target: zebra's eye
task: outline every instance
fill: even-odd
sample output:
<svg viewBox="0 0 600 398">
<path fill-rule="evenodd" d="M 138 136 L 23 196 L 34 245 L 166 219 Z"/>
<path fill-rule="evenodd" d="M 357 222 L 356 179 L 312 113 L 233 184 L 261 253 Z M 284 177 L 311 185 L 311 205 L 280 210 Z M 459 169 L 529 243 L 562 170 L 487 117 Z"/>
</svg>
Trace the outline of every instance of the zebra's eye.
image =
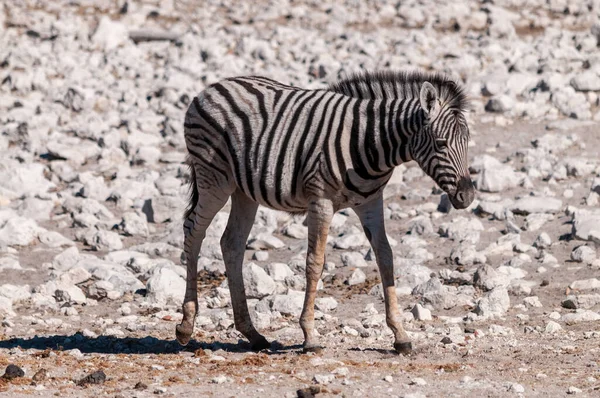
<svg viewBox="0 0 600 398">
<path fill-rule="evenodd" d="M 441 149 L 443 149 L 447 148 L 448 143 L 448 139 L 436 139 L 435 141 L 437 146 Z"/>
</svg>

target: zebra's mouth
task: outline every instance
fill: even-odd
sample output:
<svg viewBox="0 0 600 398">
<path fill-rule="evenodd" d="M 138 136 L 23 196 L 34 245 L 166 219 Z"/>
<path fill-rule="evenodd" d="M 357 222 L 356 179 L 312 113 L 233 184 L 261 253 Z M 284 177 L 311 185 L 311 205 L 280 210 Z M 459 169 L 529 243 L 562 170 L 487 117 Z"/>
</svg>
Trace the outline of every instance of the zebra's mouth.
<svg viewBox="0 0 600 398">
<path fill-rule="evenodd" d="M 455 192 L 448 192 L 449 199 L 454 208 L 459 209 L 464 209 L 468 207 L 473 201 L 475 196 L 475 190 L 472 182 L 470 176 L 461 177 L 457 185 L 453 190 Z"/>
</svg>

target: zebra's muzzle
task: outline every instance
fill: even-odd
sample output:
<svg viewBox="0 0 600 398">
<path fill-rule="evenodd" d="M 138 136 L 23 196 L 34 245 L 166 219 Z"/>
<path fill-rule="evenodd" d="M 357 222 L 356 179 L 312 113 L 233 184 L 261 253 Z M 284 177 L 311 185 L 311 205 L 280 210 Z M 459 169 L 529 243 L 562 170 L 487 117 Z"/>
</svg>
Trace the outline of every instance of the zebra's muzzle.
<svg viewBox="0 0 600 398">
<path fill-rule="evenodd" d="M 475 192 L 473 184 L 470 176 L 461 177 L 457 185 L 455 195 L 449 195 L 450 201 L 455 209 L 463 209 L 468 207 L 473 201 L 475 196 Z"/>
</svg>

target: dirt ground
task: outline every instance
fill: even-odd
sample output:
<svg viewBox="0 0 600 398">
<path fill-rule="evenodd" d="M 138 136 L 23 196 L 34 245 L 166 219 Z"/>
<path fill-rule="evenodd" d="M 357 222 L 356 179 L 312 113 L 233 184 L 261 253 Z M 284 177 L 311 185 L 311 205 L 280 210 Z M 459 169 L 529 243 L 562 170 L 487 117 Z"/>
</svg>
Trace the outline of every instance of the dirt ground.
<svg viewBox="0 0 600 398">
<path fill-rule="evenodd" d="M 552 311 L 569 312 L 560 305 L 571 281 L 598 277 L 599 270 L 568 260 L 572 249 L 581 243 L 567 238 L 571 231 L 570 218 L 562 212 L 538 231 L 521 233 L 521 241 L 530 245 L 541 231 L 547 232 L 555 243 L 550 250 L 561 265 L 542 274 L 536 272 L 538 261 L 522 266 L 528 273 L 525 279 L 537 282 L 531 294 L 539 297 L 543 308 L 512 308 L 525 298 L 511 295 L 511 308 L 504 318 L 466 324 L 462 319 L 472 308 L 433 311 L 433 321 L 409 321 L 405 326 L 414 339 L 415 352 L 409 356 L 398 356 L 392 349 L 392 333 L 388 331 L 378 338 L 339 334 L 340 326 L 351 318 L 358 318 L 367 304 L 373 303 L 379 314 L 384 314 L 382 299 L 366 294 L 379 278 L 373 262 L 367 270 L 367 283 L 350 288 L 340 283 L 343 278 L 326 278 L 321 296 L 332 295 L 340 305 L 316 323 L 325 350 L 319 354 L 302 354 L 302 334 L 296 319 L 284 326 L 273 325 L 262 333 L 275 342 L 269 351 L 254 354 L 233 328 L 223 332 L 197 331 L 191 344 L 181 348 L 174 340 L 174 329 L 181 316 L 174 308 L 158 311 L 143 307 L 140 295 L 128 295 L 115 302 L 101 302 L 97 307 L 80 307 L 77 321 L 58 313 L 38 313 L 24 305 L 16 304 L 11 335 L 0 335 L 0 369 L 14 363 L 25 370 L 25 376 L 11 381 L 0 379 L 0 396 L 142 397 L 156 395 L 188 397 L 296 397 L 297 390 L 310 388 L 320 397 L 390 397 L 502 397 L 506 396 L 559 397 L 574 393 L 586 397 L 600 396 L 600 322 L 587 322 L 571 325 L 560 322 L 563 329 L 555 334 L 544 333 L 543 329 Z M 530 147 L 532 139 L 546 133 L 546 124 L 518 123 L 503 127 L 479 123 L 473 125 L 473 142 L 470 157 L 488 152 L 501 161 L 520 149 Z M 57 252 L 34 249 L 20 251 L 19 260 L 25 271 L 1 271 L 1 282 L 36 285 L 49 279 L 49 272 L 42 267 L 43 261 L 50 261 Z M 133 314 L 143 319 L 138 330 L 129 326 L 125 336 L 84 337 L 80 331 L 99 327 L 101 319 L 120 317 L 115 312 L 124 301 L 136 304 Z M 559 134 L 577 133 L 586 148 L 571 147 L 564 156 L 597 157 L 600 153 L 600 126 L 594 125 Z M 550 187 L 563 201 L 563 205 L 580 206 L 590 187 L 582 180 L 572 178 Z M 457 266 L 445 263 L 452 246 L 445 238 L 432 237 L 427 248 L 436 257 L 424 264 L 436 271 Z M 482 218 L 485 228 L 478 249 L 482 249 L 502 235 L 503 223 Z M 77 386 L 76 381 L 98 369 L 106 374 L 106 382 L 98 385 Z M 388 233 L 397 240 L 406 233 L 409 219 L 388 222 Z M 513 198 L 548 186 L 547 182 L 535 180 L 533 189 L 516 188 L 502 193 L 503 197 Z M 271 252 L 270 261 L 287 260 L 294 254 L 290 249 Z M 418 299 L 412 296 L 400 296 L 401 309 L 408 312 Z M 455 333 L 460 328 L 465 339 L 447 343 L 441 342 L 444 337 Z M 426 201 L 390 199 L 408 209 Z M 410 188 L 433 188 L 433 181 L 423 179 Z M 339 264 L 339 252 L 329 247 L 328 258 Z M 31 379 L 41 369 L 47 369 L 47 376 L 36 382 Z M 575 190 L 572 199 L 562 198 L 562 191 L 567 188 Z M 435 228 L 458 213 L 433 220 Z M 508 258 L 490 258 L 487 263 L 496 266 Z M 336 267 L 335 276 L 347 275 L 350 270 Z M 40 317 L 56 320 L 43 325 L 33 320 Z M 516 157 L 510 164 L 519 171 L 520 166 Z M 51 221 L 45 228 L 57 228 L 58 221 Z M 279 235 L 288 244 L 300 242 Z M 200 291 L 207 292 L 210 286 L 207 282 Z M 477 193 L 480 200 L 490 194 Z M 426 200 L 436 203 L 438 195 Z M 125 247 L 137 242 L 125 240 Z M 516 215 L 519 226 L 524 218 Z"/>
</svg>

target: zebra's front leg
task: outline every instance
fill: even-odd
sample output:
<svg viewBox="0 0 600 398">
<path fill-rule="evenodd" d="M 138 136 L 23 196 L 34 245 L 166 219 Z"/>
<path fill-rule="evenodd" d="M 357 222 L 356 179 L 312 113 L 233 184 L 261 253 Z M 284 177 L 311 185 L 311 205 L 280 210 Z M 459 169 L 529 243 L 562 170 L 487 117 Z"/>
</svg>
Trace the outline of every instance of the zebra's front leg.
<svg viewBox="0 0 600 398">
<path fill-rule="evenodd" d="M 310 202 L 309 206 L 307 219 L 308 229 L 308 245 L 306 267 L 306 288 L 304 304 L 300 319 L 300 323 L 305 339 L 303 347 L 305 352 L 312 351 L 318 351 L 322 349 L 317 342 L 314 333 L 314 306 L 318 282 L 322 273 L 325 260 L 325 255 L 328 231 L 334 212 L 333 205 L 330 200 L 322 199 L 317 199 Z"/>
<path fill-rule="evenodd" d="M 375 253 L 377 263 L 381 277 L 384 295 L 386 315 L 386 322 L 394 334 L 395 338 L 394 347 L 397 352 L 403 354 L 409 354 L 412 350 L 412 344 L 408 335 L 404 329 L 400 320 L 394 279 L 393 254 L 386 235 L 383 214 L 383 200 L 381 196 L 370 202 L 353 208 L 359 217 L 364 230 Z"/>
</svg>

